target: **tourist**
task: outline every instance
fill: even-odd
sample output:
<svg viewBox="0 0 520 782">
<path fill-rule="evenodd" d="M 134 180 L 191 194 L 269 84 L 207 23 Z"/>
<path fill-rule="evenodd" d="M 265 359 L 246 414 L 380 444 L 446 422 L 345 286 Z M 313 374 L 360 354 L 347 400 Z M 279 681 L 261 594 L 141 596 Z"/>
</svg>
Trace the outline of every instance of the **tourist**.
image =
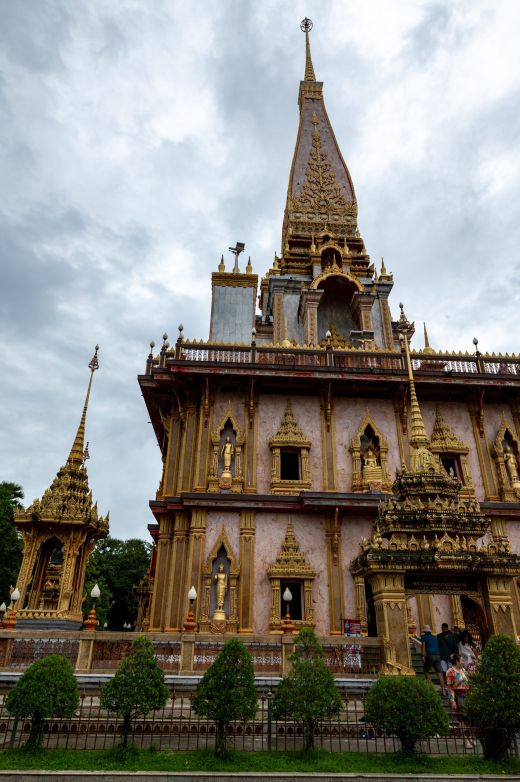
<svg viewBox="0 0 520 782">
<path fill-rule="evenodd" d="M 441 657 L 439 651 L 439 644 L 436 636 L 432 634 L 430 625 L 424 625 L 421 638 L 421 651 L 423 663 L 423 670 L 427 679 L 431 684 L 431 678 L 430 671 L 432 666 L 438 674 L 441 688 L 441 694 L 444 695 L 446 691 L 445 679 L 441 663 Z"/>
<path fill-rule="evenodd" d="M 461 631 L 459 627 L 454 625 L 453 632 L 458 648 L 458 644 L 460 640 Z"/>
<path fill-rule="evenodd" d="M 461 658 L 462 665 L 469 674 L 475 671 L 478 661 L 478 657 L 474 649 L 474 642 L 468 630 L 463 630 L 461 634 L 458 646 L 458 651 Z"/>
<path fill-rule="evenodd" d="M 457 714 L 462 731 L 462 735 L 465 736 L 465 747 L 472 750 L 474 746 L 469 729 L 465 723 L 463 709 L 465 697 L 469 689 L 468 673 L 462 663 L 461 655 L 457 652 L 454 652 L 451 659 L 452 664 L 446 673 L 446 683 L 449 695 L 451 707 Z"/>
<path fill-rule="evenodd" d="M 458 651 L 458 644 L 454 633 L 449 629 L 449 625 L 447 623 L 443 623 L 441 627 L 441 632 L 437 636 L 442 669 L 445 674 L 451 666 L 451 658 L 454 653 Z"/>
</svg>

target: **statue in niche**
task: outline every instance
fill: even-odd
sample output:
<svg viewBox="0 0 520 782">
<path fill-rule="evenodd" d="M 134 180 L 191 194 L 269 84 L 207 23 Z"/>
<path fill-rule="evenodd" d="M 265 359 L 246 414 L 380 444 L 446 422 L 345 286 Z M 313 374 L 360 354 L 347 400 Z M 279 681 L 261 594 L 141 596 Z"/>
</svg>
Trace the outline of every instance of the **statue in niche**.
<svg viewBox="0 0 520 782">
<path fill-rule="evenodd" d="M 229 490 L 232 486 L 233 476 L 231 470 L 232 462 L 235 455 L 235 449 L 229 433 L 225 438 L 225 440 L 220 450 L 220 455 L 222 462 L 222 471 L 219 478 L 219 485 L 221 489 Z"/>
<path fill-rule="evenodd" d="M 230 437 L 228 434 L 221 450 L 221 454 L 223 461 L 223 465 L 224 469 L 222 474 L 229 474 L 231 477 L 231 465 L 235 450 Z"/>
<path fill-rule="evenodd" d="M 362 480 L 370 485 L 375 484 L 380 484 L 382 480 L 382 470 L 377 446 L 372 439 L 369 439 L 366 446 L 361 454 L 362 464 Z"/>
<path fill-rule="evenodd" d="M 507 444 L 504 449 L 504 462 L 506 466 L 507 471 L 509 475 L 512 486 L 516 488 L 520 486 L 520 482 L 516 457 L 514 452 Z"/>
<path fill-rule="evenodd" d="M 224 608 L 228 582 L 228 578 L 223 564 L 220 564 L 218 571 L 213 578 L 216 585 L 216 609 L 213 615 L 213 620 L 225 620 L 226 618 Z"/>
</svg>

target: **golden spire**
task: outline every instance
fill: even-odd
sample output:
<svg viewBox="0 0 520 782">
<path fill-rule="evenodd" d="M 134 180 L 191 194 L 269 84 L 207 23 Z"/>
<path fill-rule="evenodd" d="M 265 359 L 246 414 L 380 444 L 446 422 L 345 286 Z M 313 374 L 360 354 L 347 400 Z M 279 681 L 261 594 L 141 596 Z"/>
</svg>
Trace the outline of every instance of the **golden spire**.
<svg viewBox="0 0 520 782">
<path fill-rule="evenodd" d="M 430 450 L 430 442 L 426 432 L 416 393 L 412 365 L 410 356 L 407 330 L 401 329 L 402 339 L 404 343 L 410 390 L 410 405 L 411 419 L 410 442 L 412 449 L 410 457 L 410 468 L 411 472 L 423 472 L 432 468 L 436 471 L 433 455 Z M 403 309 L 401 312 L 404 315 Z"/>
<path fill-rule="evenodd" d="M 302 31 L 305 32 L 306 40 L 306 55 L 305 70 L 304 81 L 316 81 L 315 75 L 312 62 L 310 48 L 309 33 L 313 26 L 312 21 L 306 17 L 302 21 L 300 25 Z"/>
<path fill-rule="evenodd" d="M 85 450 L 84 446 L 85 430 L 86 417 L 92 382 L 94 372 L 99 368 L 99 362 L 97 356 L 100 345 L 95 345 L 95 353 L 88 365 L 91 373 L 90 376 L 85 401 L 81 418 L 77 433 L 68 458 L 67 463 L 75 462 L 81 464 L 84 460 L 84 454 Z"/>
<path fill-rule="evenodd" d="M 430 347 L 427 329 L 426 327 L 426 323 L 423 323 L 424 331 L 424 343 L 425 347 L 423 352 L 426 354 L 433 354 L 434 350 Z"/>
</svg>

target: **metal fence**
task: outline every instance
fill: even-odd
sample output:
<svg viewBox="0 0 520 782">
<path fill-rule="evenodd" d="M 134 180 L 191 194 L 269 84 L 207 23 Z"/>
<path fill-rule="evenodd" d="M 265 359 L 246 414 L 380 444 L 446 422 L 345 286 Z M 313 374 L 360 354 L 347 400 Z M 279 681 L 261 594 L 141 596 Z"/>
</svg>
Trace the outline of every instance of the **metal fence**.
<svg viewBox="0 0 520 782">
<path fill-rule="evenodd" d="M 173 693 L 163 710 L 151 712 L 144 718 L 135 721 L 132 731 L 132 740 L 140 748 L 154 747 L 158 750 L 196 750 L 213 748 L 215 736 L 214 724 L 198 717 L 193 710 L 191 695 Z M 47 748 L 86 749 L 106 750 L 121 741 L 122 720 L 100 708 L 98 696 L 82 695 L 79 709 L 71 720 L 52 718 L 44 723 L 43 746 Z M 394 736 L 377 731 L 365 721 L 363 695 L 348 692 L 342 695 L 343 705 L 340 714 L 335 718 L 322 721 L 315 732 L 315 747 L 334 752 L 345 751 L 392 753 L 400 748 L 399 740 Z M 270 749 L 280 751 L 302 750 L 303 746 L 302 726 L 291 720 L 275 721 L 271 719 L 271 699 L 266 691 L 259 696 L 257 716 L 252 721 L 232 723 L 229 730 L 229 743 L 233 749 L 247 751 L 264 751 Z M 419 749 L 426 754 L 481 754 L 481 748 L 470 727 L 461 725 L 452 715 L 449 734 L 420 742 Z M 20 747 L 28 740 L 30 720 L 17 720 L 9 716 L 5 707 L 5 695 L 0 695 L 0 749 Z M 474 746 L 470 747 L 468 742 L 471 738 Z"/>
</svg>

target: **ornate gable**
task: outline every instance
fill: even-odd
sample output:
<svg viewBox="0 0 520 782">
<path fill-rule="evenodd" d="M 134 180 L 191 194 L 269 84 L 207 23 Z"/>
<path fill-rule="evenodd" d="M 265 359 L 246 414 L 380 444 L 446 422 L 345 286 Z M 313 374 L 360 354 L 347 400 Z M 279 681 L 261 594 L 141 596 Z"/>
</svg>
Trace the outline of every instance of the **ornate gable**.
<svg viewBox="0 0 520 782">
<path fill-rule="evenodd" d="M 289 520 L 285 536 L 277 557 L 274 563 L 269 566 L 267 572 L 269 578 L 282 578 L 293 577 L 309 579 L 315 579 L 315 572 L 308 563 L 295 537 L 292 521 Z"/>
<path fill-rule="evenodd" d="M 294 416 L 290 400 L 288 400 L 284 414 L 281 421 L 280 426 L 276 434 L 269 441 L 271 447 L 291 447 L 302 448 L 300 447 L 310 448 L 312 442 L 305 437 Z"/>
<path fill-rule="evenodd" d="M 451 430 L 443 417 L 439 405 L 436 408 L 436 416 L 430 443 L 431 451 L 437 453 L 444 453 L 467 454 L 470 450 Z"/>
</svg>

